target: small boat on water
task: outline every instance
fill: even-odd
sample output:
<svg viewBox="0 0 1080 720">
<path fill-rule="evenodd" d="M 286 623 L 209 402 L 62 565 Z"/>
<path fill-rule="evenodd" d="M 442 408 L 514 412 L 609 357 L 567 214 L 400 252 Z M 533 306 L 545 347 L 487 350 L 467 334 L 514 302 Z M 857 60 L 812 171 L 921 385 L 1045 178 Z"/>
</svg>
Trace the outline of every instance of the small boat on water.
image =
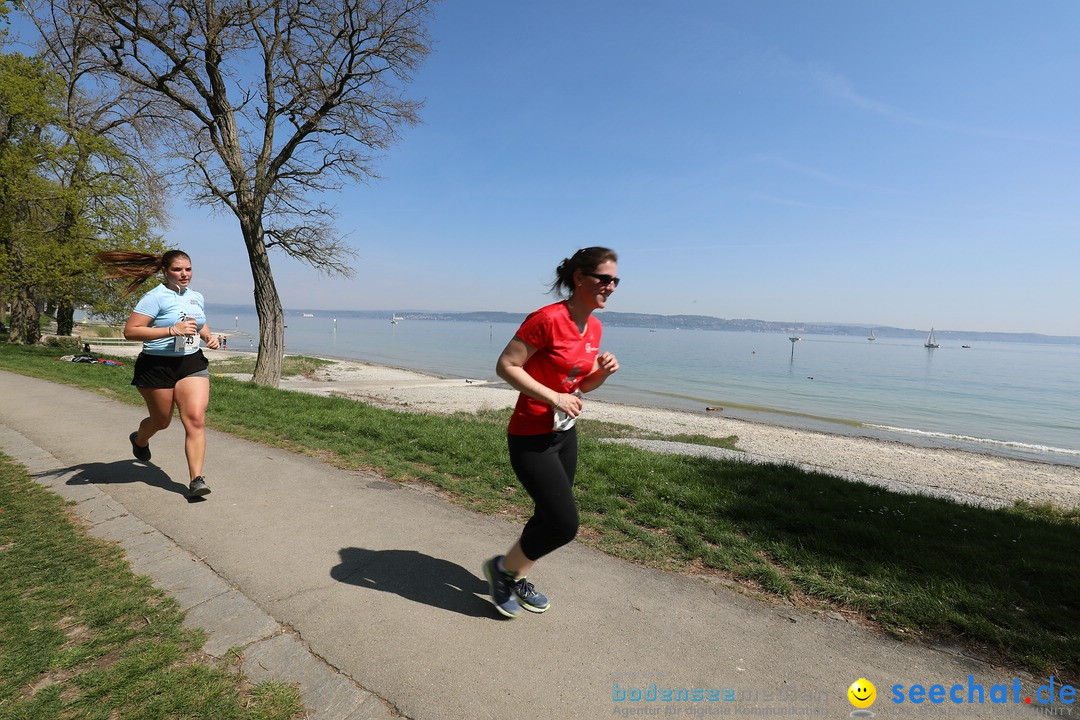
<svg viewBox="0 0 1080 720">
<path fill-rule="evenodd" d="M 869 336 L 868 335 L 867 340 L 872 341 L 876 340 L 875 334 L 873 329 L 871 329 Z"/>
<path fill-rule="evenodd" d="M 939 348 L 940 346 L 936 341 L 935 337 L 934 328 L 932 327 L 923 346 L 929 349 Z"/>
<path fill-rule="evenodd" d="M 312 318 L 315 317 L 314 314 L 310 313 L 304 313 L 303 312 L 302 317 L 308 318 Z"/>
<path fill-rule="evenodd" d="M 392 315 L 390 319 L 390 323 L 393 324 L 397 324 L 401 320 L 405 318 L 397 316 L 395 316 L 397 315 L 392 313 Z"/>
<path fill-rule="evenodd" d="M 965 349 L 969 349 L 972 347 L 969 345 L 962 345 L 961 347 Z"/>
</svg>

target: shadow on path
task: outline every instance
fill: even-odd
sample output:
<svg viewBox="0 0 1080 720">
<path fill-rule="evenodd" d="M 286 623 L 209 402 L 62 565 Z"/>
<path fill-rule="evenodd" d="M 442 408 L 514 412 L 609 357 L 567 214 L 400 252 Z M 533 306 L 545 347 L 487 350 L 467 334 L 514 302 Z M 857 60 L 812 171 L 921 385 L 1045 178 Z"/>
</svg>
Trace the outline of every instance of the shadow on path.
<svg viewBox="0 0 1080 720">
<path fill-rule="evenodd" d="M 115 484 L 140 482 L 150 486 L 173 492 L 185 497 L 188 489 L 186 485 L 174 481 L 162 470 L 156 466 L 148 463 L 144 464 L 133 460 L 126 460 L 107 463 L 94 462 L 75 465 L 38 474 L 37 477 L 55 477 L 68 473 L 75 473 L 65 484 L 73 486 L 92 484 Z"/>
<path fill-rule="evenodd" d="M 488 591 L 487 582 L 457 564 L 410 550 L 388 550 L 378 551 L 352 547 L 339 550 L 341 563 L 331 569 L 330 576 L 337 581 L 395 594 L 416 602 L 474 617 L 494 617 L 494 610 L 486 598 Z"/>
</svg>

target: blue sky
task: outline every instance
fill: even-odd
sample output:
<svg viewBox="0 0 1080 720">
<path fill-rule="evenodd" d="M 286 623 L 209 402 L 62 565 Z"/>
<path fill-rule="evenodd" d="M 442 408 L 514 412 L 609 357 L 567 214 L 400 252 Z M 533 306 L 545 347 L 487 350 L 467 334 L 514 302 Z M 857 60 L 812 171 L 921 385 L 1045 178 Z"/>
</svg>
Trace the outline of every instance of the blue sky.
<svg viewBox="0 0 1080 720">
<path fill-rule="evenodd" d="M 426 101 L 422 126 L 410 129 L 376 166 L 383 179 L 347 189 L 331 200 L 341 213 L 337 225 L 360 256 L 351 279 L 327 278 L 282 254 L 274 257 L 275 276 L 286 308 L 526 312 L 540 305 L 556 264 L 580 246 L 605 245 L 618 250 L 622 281 L 609 310 L 805 322 L 828 321 L 909 327 L 1080 335 L 1074 277 L 1080 265 L 1080 3 L 1063 0 L 1041 2 L 673 1 L 505 2 L 470 0 L 439 4 L 430 31 L 436 47 L 408 93 Z M 250 302 L 252 283 L 236 219 L 185 208 L 175 204 L 169 242 L 192 253 L 197 287 L 213 302 Z"/>
</svg>

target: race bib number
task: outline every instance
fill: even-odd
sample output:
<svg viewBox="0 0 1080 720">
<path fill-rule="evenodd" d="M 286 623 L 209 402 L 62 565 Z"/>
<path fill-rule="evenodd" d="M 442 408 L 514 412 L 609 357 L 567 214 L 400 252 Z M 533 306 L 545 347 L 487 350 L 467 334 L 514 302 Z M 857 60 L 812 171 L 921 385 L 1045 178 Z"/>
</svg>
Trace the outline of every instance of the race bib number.
<svg viewBox="0 0 1080 720">
<path fill-rule="evenodd" d="M 175 337 L 174 351 L 178 353 L 189 353 L 198 347 L 198 334 L 191 335 L 179 335 Z M 183 317 L 181 323 L 191 318 Z"/>
</svg>

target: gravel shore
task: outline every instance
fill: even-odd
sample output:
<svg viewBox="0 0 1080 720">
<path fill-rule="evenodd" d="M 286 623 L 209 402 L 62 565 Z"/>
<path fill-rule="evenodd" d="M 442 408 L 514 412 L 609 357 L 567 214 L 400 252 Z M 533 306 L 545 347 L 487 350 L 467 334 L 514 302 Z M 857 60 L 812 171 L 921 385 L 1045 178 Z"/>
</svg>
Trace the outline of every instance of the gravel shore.
<svg viewBox="0 0 1080 720">
<path fill-rule="evenodd" d="M 630 406 L 603 402 L 603 388 L 586 398 L 583 420 L 591 418 L 623 423 L 663 434 L 696 434 L 719 437 L 738 436 L 737 446 L 756 461 L 789 463 L 905 492 L 916 492 L 984 506 L 1008 505 L 1016 499 L 1068 508 L 1080 507 L 1080 468 L 1003 458 L 949 449 L 924 448 L 894 442 L 793 429 L 728 418 L 717 412 L 689 412 Z M 443 378 L 408 370 L 353 361 L 337 360 L 311 376 L 284 378 L 279 386 L 283 389 L 325 395 L 339 395 L 398 410 L 437 413 L 512 408 L 518 394 L 504 385 L 465 378 Z M 660 452 L 724 454 L 716 449 L 652 441 L 633 441 Z M 213 369 L 213 358 L 236 354 L 230 351 L 207 351 Z M 94 350 L 117 355 L 118 347 L 99 347 Z M 123 350 L 137 354 L 138 347 Z"/>
</svg>

